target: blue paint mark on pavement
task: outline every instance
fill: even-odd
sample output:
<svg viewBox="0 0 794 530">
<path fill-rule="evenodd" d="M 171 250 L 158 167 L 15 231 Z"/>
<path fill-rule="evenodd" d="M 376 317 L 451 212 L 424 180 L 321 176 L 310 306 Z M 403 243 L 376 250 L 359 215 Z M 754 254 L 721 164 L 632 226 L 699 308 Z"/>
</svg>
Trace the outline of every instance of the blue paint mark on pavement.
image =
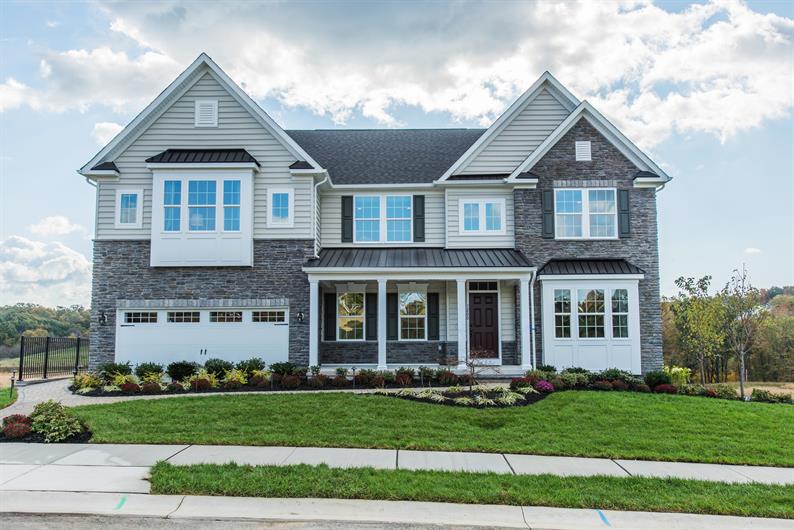
<svg viewBox="0 0 794 530">
<path fill-rule="evenodd" d="M 602 521 L 606 526 L 611 527 L 611 524 L 601 510 L 596 510 L 599 516 Z"/>
</svg>

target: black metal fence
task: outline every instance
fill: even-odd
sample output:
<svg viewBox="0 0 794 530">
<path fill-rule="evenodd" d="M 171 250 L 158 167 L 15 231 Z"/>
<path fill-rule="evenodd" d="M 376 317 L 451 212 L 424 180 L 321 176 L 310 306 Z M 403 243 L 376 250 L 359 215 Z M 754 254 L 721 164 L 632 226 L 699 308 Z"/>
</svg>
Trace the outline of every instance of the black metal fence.
<svg viewBox="0 0 794 530">
<path fill-rule="evenodd" d="M 71 375 L 88 370 L 89 339 L 81 337 L 29 337 L 21 336 L 18 374 L 18 380 L 33 379 L 45 379 L 52 377 Z"/>
</svg>

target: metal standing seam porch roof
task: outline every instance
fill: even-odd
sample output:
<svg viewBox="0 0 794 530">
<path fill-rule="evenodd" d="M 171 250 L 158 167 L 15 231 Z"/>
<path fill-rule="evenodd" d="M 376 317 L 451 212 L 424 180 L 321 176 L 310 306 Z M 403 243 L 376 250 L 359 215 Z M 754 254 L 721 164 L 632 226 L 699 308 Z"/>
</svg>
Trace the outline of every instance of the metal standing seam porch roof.
<svg viewBox="0 0 794 530">
<path fill-rule="evenodd" d="M 557 275 L 615 275 L 624 274 L 629 275 L 640 274 L 644 274 L 643 270 L 623 259 L 555 259 L 549 261 L 538 271 L 538 275 L 546 275 L 550 276 Z"/>
<path fill-rule="evenodd" d="M 533 267 L 522 253 L 513 249 L 454 249 L 432 248 L 330 248 L 321 250 L 319 258 L 308 261 L 305 266 L 309 268 L 474 268 L 528 268 Z"/>
<path fill-rule="evenodd" d="M 169 149 L 144 160 L 148 163 L 162 163 L 171 164 L 194 163 L 253 163 L 259 166 L 259 162 L 249 153 L 244 149 Z"/>
</svg>

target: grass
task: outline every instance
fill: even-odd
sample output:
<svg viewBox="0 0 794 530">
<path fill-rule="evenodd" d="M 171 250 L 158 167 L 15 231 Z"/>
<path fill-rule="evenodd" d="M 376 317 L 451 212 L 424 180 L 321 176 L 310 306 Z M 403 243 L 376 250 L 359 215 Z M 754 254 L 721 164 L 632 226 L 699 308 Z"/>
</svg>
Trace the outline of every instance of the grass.
<svg viewBox="0 0 794 530">
<path fill-rule="evenodd" d="M 549 475 L 503 475 L 479 473 L 361 469 L 331 469 L 326 466 L 239 466 L 235 464 L 178 466 L 160 462 L 151 470 L 152 493 L 287 498 L 329 498 L 399 500 L 512 505 L 533 505 L 558 507 L 695 513 L 704 514 L 794 518 L 794 486 L 779 486 L 756 484 L 734 484 L 674 479 L 658 479 L 635 477 L 560 477 Z"/>
<path fill-rule="evenodd" d="M 93 441 L 101 443 L 220 444 L 386 448 L 494 452 L 788 466 L 794 468 L 794 406 L 721 400 L 697 397 L 616 392 L 558 392 L 531 406 L 484 410 L 453 407 L 407 401 L 383 396 L 342 393 L 212 396 L 127 401 L 111 404 L 82 406 L 74 409 L 94 433 Z"/>
<path fill-rule="evenodd" d="M 12 404 L 16 401 L 17 397 L 17 388 L 9 389 L 0 389 L 0 409 L 4 408 Z"/>
</svg>

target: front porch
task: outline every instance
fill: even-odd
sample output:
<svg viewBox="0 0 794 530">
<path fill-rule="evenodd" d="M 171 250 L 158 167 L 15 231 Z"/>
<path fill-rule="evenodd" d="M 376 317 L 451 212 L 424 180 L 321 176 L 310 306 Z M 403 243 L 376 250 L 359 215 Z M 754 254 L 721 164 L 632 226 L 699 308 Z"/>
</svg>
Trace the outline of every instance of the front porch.
<svg viewBox="0 0 794 530">
<path fill-rule="evenodd" d="M 387 370 L 407 366 L 446 366 L 456 371 L 465 371 L 467 360 L 476 358 L 479 364 L 494 366 L 493 375 L 516 375 L 532 367 L 534 344 L 530 323 L 534 321 L 533 291 L 535 270 L 515 250 L 466 251 L 434 249 L 369 249 L 368 254 L 378 254 L 380 267 L 347 266 L 341 267 L 320 263 L 303 268 L 308 273 L 310 286 L 309 337 L 309 365 L 322 367 L 324 372 L 332 372 L 338 367 Z M 390 250 L 420 256 L 426 252 L 450 254 L 462 259 L 458 267 L 411 266 L 415 259 L 400 267 L 388 267 Z M 351 253 L 360 252 L 356 249 L 334 249 Z M 471 267 L 465 258 L 478 258 Z M 503 258 L 496 262 L 484 258 Z"/>
</svg>

